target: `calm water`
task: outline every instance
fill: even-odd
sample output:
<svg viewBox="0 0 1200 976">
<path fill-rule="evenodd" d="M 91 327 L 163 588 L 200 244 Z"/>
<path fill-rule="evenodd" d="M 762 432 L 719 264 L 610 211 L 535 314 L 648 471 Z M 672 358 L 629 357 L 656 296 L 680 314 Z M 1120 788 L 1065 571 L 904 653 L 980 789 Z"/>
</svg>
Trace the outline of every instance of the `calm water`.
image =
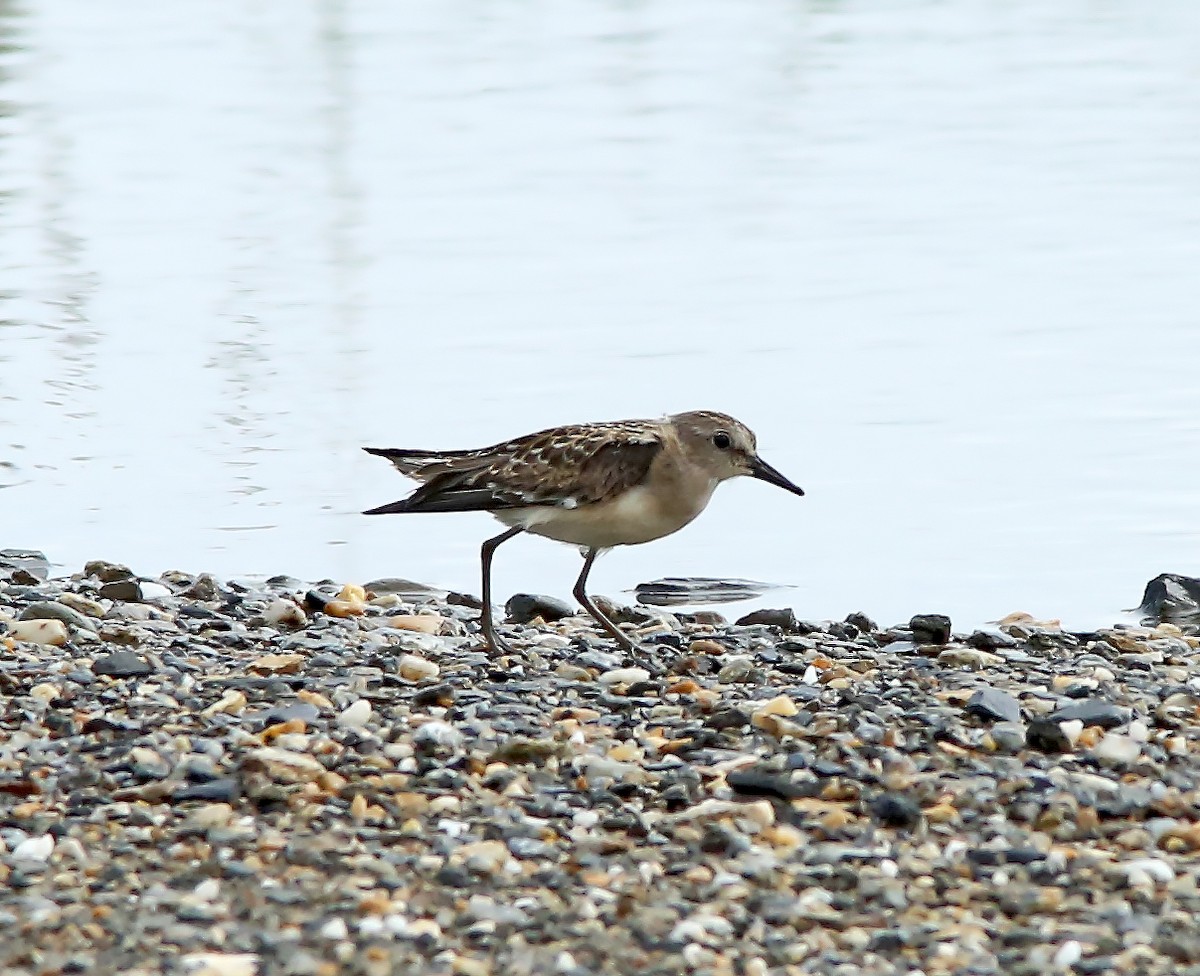
<svg viewBox="0 0 1200 976">
<path fill-rule="evenodd" d="M 594 573 L 596 591 L 616 593 L 657 575 L 740 576 L 795 585 L 770 599 L 817 618 L 863 609 L 887 622 L 938 609 L 967 624 L 1021 609 L 1083 625 L 1113 621 L 1158 571 L 1200 572 L 1200 6 L 1193 1 L 1129 2 L 611 2 L 607 3 L 343 2 L 0 0 L 0 546 L 42 547 L 65 573 L 100 555 L 149 573 L 171 568 L 363 580 L 386 573 L 477 592 L 477 544 L 495 525 L 485 516 L 364 519 L 357 511 L 401 496 L 409 485 L 358 446 L 475 446 L 556 423 L 714 407 L 755 426 L 765 456 L 810 492 L 803 500 L 748 480 L 723 487 L 704 518 L 676 537 L 609 555 Z M 496 586 L 568 594 L 578 555 L 540 540 L 515 540 L 500 551 Z"/>
</svg>

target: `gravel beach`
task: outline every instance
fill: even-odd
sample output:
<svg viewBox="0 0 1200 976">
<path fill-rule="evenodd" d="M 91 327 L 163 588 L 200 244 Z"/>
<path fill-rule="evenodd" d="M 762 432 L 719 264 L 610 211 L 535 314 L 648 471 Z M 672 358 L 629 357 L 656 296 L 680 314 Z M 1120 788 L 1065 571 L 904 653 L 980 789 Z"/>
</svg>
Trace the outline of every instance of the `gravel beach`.
<svg viewBox="0 0 1200 976">
<path fill-rule="evenodd" d="M 717 614 L 608 606 L 643 648 L 637 656 L 618 653 L 585 616 L 550 598 L 514 596 L 503 631 L 516 653 L 492 658 L 479 651 L 476 601 L 395 581 L 307 584 L 287 577 L 249 583 L 175 572 L 144 580 L 122 566 L 96 561 L 69 578 L 50 580 L 37 554 L 10 554 L 0 567 L 0 926 L 0 973 L 7 974 L 499 974 L 1042 974 L 1200 974 L 1200 636 L 1172 623 L 1075 634 L 1016 614 L 992 630 L 960 634 L 945 617 L 921 614 L 890 629 L 857 614 L 843 621 L 803 621 L 790 610 L 760 611 L 732 624 Z"/>
</svg>

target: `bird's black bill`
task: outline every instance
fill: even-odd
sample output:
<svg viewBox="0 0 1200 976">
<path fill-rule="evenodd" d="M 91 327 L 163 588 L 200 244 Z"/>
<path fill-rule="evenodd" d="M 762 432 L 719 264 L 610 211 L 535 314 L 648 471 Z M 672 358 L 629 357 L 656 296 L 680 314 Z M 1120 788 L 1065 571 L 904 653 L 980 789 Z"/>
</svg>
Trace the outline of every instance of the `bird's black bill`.
<svg viewBox="0 0 1200 976">
<path fill-rule="evenodd" d="M 805 495 L 803 489 L 793 483 L 777 470 L 757 456 L 751 460 L 751 476 L 755 478 L 776 486 L 799 496 Z"/>
</svg>

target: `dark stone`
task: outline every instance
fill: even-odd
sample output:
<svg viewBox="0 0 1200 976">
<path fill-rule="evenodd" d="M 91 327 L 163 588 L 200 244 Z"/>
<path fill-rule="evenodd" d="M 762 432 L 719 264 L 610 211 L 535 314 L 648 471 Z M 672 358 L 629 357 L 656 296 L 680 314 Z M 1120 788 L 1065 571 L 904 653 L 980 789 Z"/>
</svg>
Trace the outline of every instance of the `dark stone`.
<svg viewBox="0 0 1200 976">
<path fill-rule="evenodd" d="M 189 600 L 196 600 L 209 602 L 217 600 L 221 595 L 216 579 L 209 574 L 202 574 L 178 595 Z"/>
<path fill-rule="evenodd" d="M 867 634 L 876 633 L 879 629 L 878 625 L 868 616 L 864 613 L 860 611 L 849 614 L 845 619 L 846 623 L 858 629 L 862 633 Z"/>
<path fill-rule="evenodd" d="M 448 707 L 454 704 L 457 699 L 457 693 L 453 686 L 447 683 L 440 683 L 422 688 L 413 695 L 412 704 L 418 707 L 429 707 L 433 706 Z"/>
<path fill-rule="evenodd" d="M 965 639 L 965 643 L 969 646 L 980 650 L 993 651 L 1000 649 L 1008 649 L 1017 646 L 1018 642 L 1015 638 L 1001 631 L 977 630 Z"/>
<path fill-rule="evenodd" d="M 890 929 L 876 932 L 872 936 L 868 947 L 871 952 L 897 952 L 901 950 L 907 945 L 909 940 L 905 931 L 897 929 Z"/>
<path fill-rule="evenodd" d="M 144 676 L 152 673 L 152 666 L 133 652 L 116 652 L 96 659 L 91 668 L 96 675 L 104 675 L 117 678 L 136 677 Z"/>
<path fill-rule="evenodd" d="M 1048 721 L 1057 722 L 1079 719 L 1086 726 L 1099 726 L 1106 729 L 1112 729 L 1129 723 L 1132 716 L 1131 709 L 1119 706 L 1105 700 L 1092 698 L 1059 708 L 1048 717 Z"/>
<path fill-rule="evenodd" d="M 764 609 L 752 612 L 740 618 L 735 622 L 735 626 L 742 626 L 763 625 L 778 628 L 786 633 L 795 633 L 800 626 L 793 610 L 789 608 L 781 609 Z"/>
<path fill-rule="evenodd" d="M 968 701 L 964 709 L 966 713 L 989 721 L 1019 722 L 1021 718 L 1021 710 L 1018 701 L 1008 693 L 992 687 L 978 689 Z"/>
<path fill-rule="evenodd" d="M 323 612 L 326 606 L 328 599 L 317 590 L 310 590 L 305 593 L 304 604 L 307 609 L 316 612 Z"/>
<path fill-rule="evenodd" d="M 902 794 L 891 792 L 879 794 L 869 802 L 868 807 L 871 814 L 884 826 L 911 829 L 919 824 L 922 816 L 920 808 L 916 801 Z"/>
<path fill-rule="evenodd" d="M 1026 743 L 1028 747 L 1045 753 L 1065 753 L 1071 751 L 1071 744 L 1058 722 L 1050 719 L 1036 719 L 1029 724 L 1026 731 Z"/>
<path fill-rule="evenodd" d="M 103 584 L 99 589 L 99 596 L 104 599 L 108 599 L 118 602 L 139 602 L 142 597 L 140 583 L 135 579 L 121 579 Z"/>
<path fill-rule="evenodd" d="M 505 605 L 505 610 L 509 620 L 518 624 L 525 624 L 539 617 L 548 622 L 555 621 L 574 614 L 574 608 L 570 603 L 552 596 L 536 594 L 519 593 L 512 596 Z"/>
<path fill-rule="evenodd" d="M 113 563 L 102 560 L 94 560 L 86 563 L 84 567 L 84 574 L 95 578 L 104 583 L 112 582 L 121 580 L 132 579 L 134 575 L 130 568 L 121 564 Z"/>
<path fill-rule="evenodd" d="M 749 724 L 749 715 L 734 707 L 727 707 L 715 711 L 704 721 L 709 728 L 720 730 L 725 729 L 739 729 Z"/>
<path fill-rule="evenodd" d="M 736 793 L 747 796 L 772 796 L 784 799 L 789 799 L 805 795 L 803 790 L 797 787 L 791 780 L 789 773 L 758 767 L 731 770 L 727 775 L 726 782 Z"/>
<path fill-rule="evenodd" d="M 1179 574 L 1165 573 L 1156 577 L 1146 585 L 1141 603 L 1137 609 L 1153 622 L 1200 622 L 1200 579 L 1188 577 Z"/>
<path fill-rule="evenodd" d="M 482 609 L 482 603 L 481 599 L 473 595 L 454 591 L 449 591 L 446 596 L 446 603 L 450 605 L 464 606 L 473 609 L 478 610 Z"/>
<path fill-rule="evenodd" d="M 446 864 L 438 870 L 434 878 L 437 883 L 450 890 L 468 890 L 472 885 L 472 875 L 463 867 L 458 865 Z"/>
<path fill-rule="evenodd" d="M 909 627 L 912 632 L 914 641 L 919 644 L 926 644 L 943 645 L 948 642 L 951 634 L 951 620 L 948 616 L 940 614 L 918 614 L 911 618 Z"/>
<path fill-rule="evenodd" d="M 263 714 L 261 719 L 263 727 L 274 725 L 296 719 L 309 723 L 316 721 L 320 716 L 320 711 L 318 707 L 307 702 L 294 701 L 272 707 Z"/>
<path fill-rule="evenodd" d="M 171 795 L 171 802 L 178 803 L 189 801 L 222 802 L 231 802 L 237 800 L 240 795 L 240 788 L 236 778 L 224 777 L 200 783 L 190 783 L 179 788 Z"/>
<path fill-rule="evenodd" d="M 404 597 L 424 599 L 437 596 L 445 591 L 420 583 L 401 578 L 381 578 L 366 583 L 363 588 L 373 594 L 395 594 Z"/>
<path fill-rule="evenodd" d="M 1116 964 L 1112 956 L 1096 956 L 1096 957 L 1080 959 L 1072 967 L 1073 972 L 1079 976 L 1106 976 L 1118 970 Z"/>
</svg>

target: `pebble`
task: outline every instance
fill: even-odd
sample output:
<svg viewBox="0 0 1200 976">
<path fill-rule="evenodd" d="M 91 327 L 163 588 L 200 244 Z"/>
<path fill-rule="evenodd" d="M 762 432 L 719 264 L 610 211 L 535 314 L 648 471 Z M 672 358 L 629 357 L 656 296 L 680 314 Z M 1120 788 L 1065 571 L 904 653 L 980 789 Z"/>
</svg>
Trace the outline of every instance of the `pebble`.
<svg viewBox="0 0 1200 976">
<path fill-rule="evenodd" d="M 392 628 L 412 632 L 436 635 L 440 633 L 445 623 L 445 619 L 438 615 L 397 615 L 389 618 L 388 623 Z"/>
<path fill-rule="evenodd" d="M 200 952 L 184 955 L 181 960 L 184 972 L 190 976 L 256 976 L 259 972 L 259 956 L 251 953 L 228 953 Z"/>
<path fill-rule="evenodd" d="M 17 641 L 50 646 L 61 646 L 67 643 L 70 635 L 66 625 L 61 619 L 20 619 L 8 626 L 8 635 Z"/>
<path fill-rule="evenodd" d="M 952 625 L 951 620 L 948 616 L 940 614 L 918 614 L 910 618 L 909 629 L 912 633 L 912 640 L 918 644 L 933 645 L 943 645 L 948 643 L 951 635 Z"/>
<path fill-rule="evenodd" d="M 269 603 L 263 612 L 264 621 L 270 626 L 282 629 L 302 629 L 307 626 L 308 620 L 307 615 L 302 607 L 294 601 L 280 598 L 276 598 Z"/>
<path fill-rule="evenodd" d="M 336 719 L 337 724 L 344 728 L 363 728 L 371 718 L 372 710 L 371 703 L 365 699 L 359 699 L 348 706 L 339 713 Z"/>
<path fill-rule="evenodd" d="M 0 585 L 0 620 L 65 623 L 67 644 L 10 643 L 0 666 L 6 709 L 0 752 L 0 920 L 22 936 L 0 945 L 0 971 L 103 972 L 133 959 L 129 973 L 277 971 L 283 976 L 417 972 L 694 973 L 698 976 L 868 976 L 1066 972 L 1180 976 L 1200 961 L 1195 860 L 1200 853 L 1200 755 L 1194 733 L 1200 642 L 1191 623 L 1071 633 L 1024 616 L 957 642 L 945 618 L 881 630 L 865 615 L 821 623 L 786 617 L 730 624 L 717 616 L 618 608 L 622 622 L 642 630 L 640 650 L 626 654 L 579 613 L 560 623 L 500 624 L 511 651 L 482 654 L 472 600 L 431 591 L 393 594 L 332 582 L 228 581 L 176 572 L 148 581 L 106 563 L 92 575 Z M 153 604 L 98 600 L 99 586 L 126 581 L 157 595 Z M 62 605 L 94 622 L 90 630 L 68 615 L 43 616 L 38 604 Z M 394 627 L 397 616 L 423 621 L 424 633 Z M 321 612 L 338 601 L 358 612 Z"/>
<path fill-rule="evenodd" d="M 418 655 L 406 654 L 400 657 L 398 664 L 399 675 L 407 681 L 416 682 L 436 680 L 440 673 L 440 666 L 436 663 Z"/>
<path fill-rule="evenodd" d="M 103 599 L 115 602 L 140 602 L 142 598 L 142 590 L 138 580 L 130 578 L 121 578 L 103 584 L 99 589 L 99 596 Z"/>
<path fill-rule="evenodd" d="M 20 613 L 18 617 L 19 621 L 40 620 L 58 620 L 69 627 L 75 627 L 79 629 L 94 632 L 97 628 L 95 622 L 76 609 L 59 599 L 59 601 L 39 601 L 28 605 Z M 47 643 L 42 640 L 38 643 Z"/>
<path fill-rule="evenodd" d="M 1038 719 L 1029 723 L 1026 730 L 1026 742 L 1029 748 L 1046 753 L 1062 753 L 1071 751 L 1072 745 L 1070 740 L 1060 723 L 1044 719 Z"/>
<path fill-rule="evenodd" d="M 24 860 L 44 862 L 49 859 L 55 847 L 55 837 L 48 835 L 24 838 L 12 848 L 11 857 L 16 861 Z"/>
<path fill-rule="evenodd" d="M 1176 875 L 1174 870 L 1168 862 L 1159 858 L 1143 858 L 1124 863 L 1121 867 L 1125 874 L 1127 883 L 1131 886 L 1149 886 L 1157 884 L 1166 885 L 1173 881 Z"/>
<path fill-rule="evenodd" d="M 1005 659 L 999 655 L 966 646 L 949 647 L 938 654 L 937 662 L 943 666 L 967 668 L 973 670 L 983 670 L 990 667 L 1002 667 L 1005 663 Z"/>
<path fill-rule="evenodd" d="M 1128 724 L 1131 716 L 1130 710 L 1101 699 L 1089 699 L 1058 708 L 1050 717 L 1057 721 L 1077 720 L 1082 722 L 1084 726 L 1097 726 L 1107 729 L 1115 728 Z"/>
<path fill-rule="evenodd" d="M 575 607 L 571 604 L 553 596 L 519 593 L 512 596 L 505 604 L 505 611 L 508 619 L 517 624 L 526 624 L 538 618 L 547 622 L 552 622 L 574 615 Z"/>
<path fill-rule="evenodd" d="M 1013 696 L 1001 690 L 989 687 L 979 689 L 971 695 L 964 709 L 967 713 L 990 721 L 1005 722 L 1019 722 L 1021 718 L 1020 705 Z"/>
<path fill-rule="evenodd" d="M 118 678 L 141 677 L 151 674 L 153 670 L 152 666 L 144 659 L 135 653 L 126 651 L 119 651 L 96 658 L 92 665 L 93 674 Z"/>
<path fill-rule="evenodd" d="M 1107 733 L 1090 749 L 1090 754 L 1103 765 L 1118 767 L 1127 765 L 1136 761 L 1141 754 L 1142 747 L 1140 742 L 1129 736 L 1112 733 Z"/>
<path fill-rule="evenodd" d="M 649 670 L 639 667 L 619 668 L 604 672 L 598 678 L 599 683 L 603 685 L 631 685 L 640 682 L 648 681 L 651 676 Z"/>
<path fill-rule="evenodd" d="M 745 627 L 760 625 L 776 628 L 785 633 L 795 633 L 799 628 L 799 623 L 793 610 L 789 608 L 783 609 L 766 609 L 755 611 L 742 617 L 736 621 L 736 626 Z"/>
<path fill-rule="evenodd" d="M 284 654 L 270 654 L 262 656 L 249 664 L 249 670 L 262 674 L 295 674 L 300 672 L 305 660 L 303 655 L 292 653 Z"/>
<path fill-rule="evenodd" d="M 789 717 L 797 714 L 799 710 L 793 701 L 787 695 L 780 695 L 764 703 L 754 710 L 751 719 L 771 715 Z"/>
<path fill-rule="evenodd" d="M 325 772 L 325 767 L 315 758 L 306 754 L 273 747 L 264 747 L 249 751 L 244 757 L 242 763 L 243 770 L 261 770 L 274 782 L 288 784 L 311 782 Z"/>
</svg>

